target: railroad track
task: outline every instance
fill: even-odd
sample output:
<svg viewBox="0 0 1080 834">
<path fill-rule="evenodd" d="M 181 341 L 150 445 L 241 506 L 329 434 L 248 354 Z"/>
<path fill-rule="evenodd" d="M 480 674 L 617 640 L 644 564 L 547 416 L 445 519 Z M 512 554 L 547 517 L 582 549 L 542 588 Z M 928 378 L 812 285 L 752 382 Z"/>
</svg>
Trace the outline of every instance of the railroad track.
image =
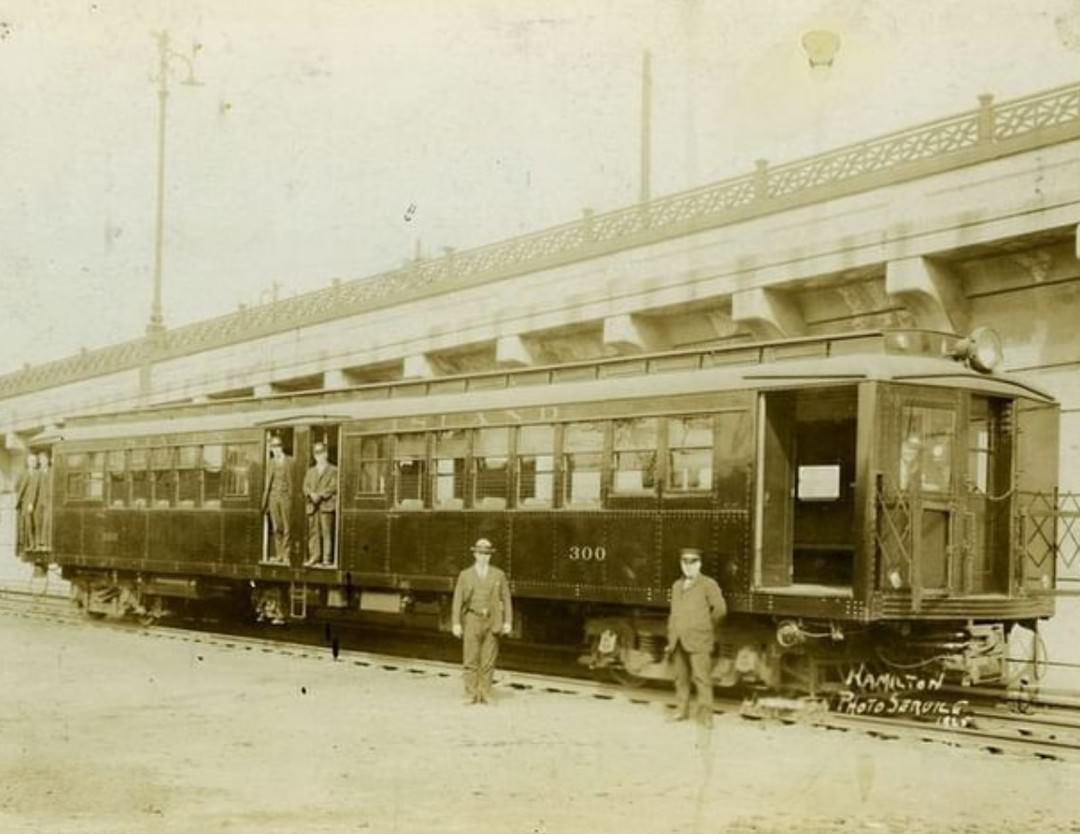
<svg viewBox="0 0 1080 834">
<path fill-rule="evenodd" d="M 974 706 L 965 712 L 969 726 L 953 726 L 892 717 L 841 714 L 805 700 L 776 698 L 753 699 L 754 709 L 748 709 L 750 698 L 719 695 L 714 706 L 717 715 L 739 715 L 752 720 L 775 720 L 785 724 L 798 724 L 836 731 L 861 732 L 886 741 L 905 739 L 980 749 L 986 752 L 1061 761 L 1080 761 L 1080 710 L 1031 704 L 1031 714 L 1009 712 L 1007 701 Z M 112 629 L 156 639 L 176 640 L 231 650 L 283 655 L 311 661 L 334 661 L 343 665 L 423 676 L 454 677 L 460 675 L 460 664 L 453 660 L 337 647 L 328 640 L 312 640 L 314 630 L 304 633 L 308 640 L 298 640 L 296 632 L 266 635 L 157 624 L 148 627 L 125 621 L 89 620 L 66 599 L 2 590 L 0 594 L 0 616 L 14 616 L 76 626 Z M 671 693 L 666 687 L 651 686 L 632 688 L 563 673 L 539 672 L 518 668 L 498 669 L 496 687 L 552 693 L 605 700 L 625 700 L 659 712 L 674 708 Z"/>
</svg>

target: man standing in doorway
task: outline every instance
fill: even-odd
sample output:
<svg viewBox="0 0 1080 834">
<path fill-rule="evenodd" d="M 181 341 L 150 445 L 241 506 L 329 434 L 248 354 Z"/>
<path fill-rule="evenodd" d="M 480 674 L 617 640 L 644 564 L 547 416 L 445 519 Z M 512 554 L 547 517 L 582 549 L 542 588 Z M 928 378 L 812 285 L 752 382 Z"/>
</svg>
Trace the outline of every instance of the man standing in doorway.
<svg viewBox="0 0 1080 834">
<path fill-rule="evenodd" d="M 494 669 L 498 652 L 498 635 L 510 635 L 512 628 L 512 603 L 507 579 L 503 571 L 489 564 L 494 548 L 489 540 L 480 537 L 471 549 L 474 559 L 474 565 L 461 571 L 457 579 L 452 605 L 452 630 L 455 637 L 463 640 L 463 661 L 466 704 L 490 703 Z"/>
<path fill-rule="evenodd" d="M 269 441 L 270 458 L 262 501 L 263 512 L 269 516 L 274 545 L 273 555 L 267 560 L 289 565 L 291 545 L 290 525 L 291 499 L 293 490 L 292 473 L 292 460 L 285 454 L 281 438 L 275 435 Z"/>
<path fill-rule="evenodd" d="M 18 552 L 26 552 L 32 549 L 34 545 L 33 522 L 33 514 L 37 493 L 37 458 L 34 452 L 28 452 L 26 459 L 26 469 L 20 473 L 16 483 L 16 499 Z"/>
<path fill-rule="evenodd" d="M 694 548 L 683 548 L 680 553 L 680 562 L 683 576 L 674 583 L 671 593 L 671 607 L 668 624 L 668 637 L 667 652 L 674 666 L 677 711 L 671 720 L 680 721 L 690 718 L 690 691 L 691 677 L 697 693 L 697 718 L 706 728 L 712 725 L 713 688 L 711 676 L 716 627 L 726 612 L 726 605 L 718 584 L 710 577 L 701 574 L 701 551 Z"/>
<path fill-rule="evenodd" d="M 45 551 L 51 549 L 51 514 L 52 492 L 52 472 L 50 466 L 49 452 L 42 452 L 37 454 L 38 469 L 37 473 L 38 481 L 37 493 L 33 511 L 34 550 Z"/>
<path fill-rule="evenodd" d="M 337 503 L 338 483 L 338 469 L 328 462 L 328 451 L 325 443 L 318 442 L 312 447 L 316 463 L 306 473 L 303 484 L 306 506 L 309 540 L 309 556 L 304 565 L 309 566 L 332 567 L 334 563 L 333 536 Z"/>
</svg>

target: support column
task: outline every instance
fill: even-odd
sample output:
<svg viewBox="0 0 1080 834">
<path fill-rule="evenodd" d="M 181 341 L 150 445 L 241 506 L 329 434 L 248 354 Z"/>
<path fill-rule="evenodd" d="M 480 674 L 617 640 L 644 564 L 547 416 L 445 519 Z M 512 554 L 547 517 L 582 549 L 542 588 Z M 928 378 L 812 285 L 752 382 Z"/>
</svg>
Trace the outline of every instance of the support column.
<svg viewBox="0 0 1080 834">
<path fill-rule="evenodd" d="M 785 338 L 804 335 L 806 331 L 805 321 L 793 294 L 786 291 L 763 288 L 754 288 L 737 292 L 732 297 L 732 320 L 749 328 L 756 338 L 763 339 Z"/>
<path fill-rule="evenodd" d="M 655 325 L 643 317 L 631 313 L 604 318 L 602 340 L 605 348 L 616 353 L 626 353 L 663 350 L 668 346 L 666 340 Z"/>
<path fill-rule="evenodd" d="M 495 346 L 495 359 L 496 365 L 502 368 L 518 367 L 537 364 L 536 356 L 531 346 L 520 335 L 510 335 L 497 338 Z"/>
<path fill-rule="evenodd" d="M 438 375 L 437 369 L 427 354 L 417 354 L 405 357 L 403 364 L 403 378 L 407 379 L 424 378 L 433 377 Z"/>
<path fill-rule="evenodd" d="M 323 389 L 335 389 L 348 388 L 357 384 L 356 380 L 346 371 L 342 369 L 333 369 L 324 371 L 323 378 Z"/>
<path fill-rule="evenodd" d="M 886 272 L 886 293 L 901 302 L 914 316 L 918 327 L 933 330 L 966 334 L 970 322 L 969 302 L 964 294 L 961 281 L 943 265 L 921 256 L 888 261 Z"/>
</svg>

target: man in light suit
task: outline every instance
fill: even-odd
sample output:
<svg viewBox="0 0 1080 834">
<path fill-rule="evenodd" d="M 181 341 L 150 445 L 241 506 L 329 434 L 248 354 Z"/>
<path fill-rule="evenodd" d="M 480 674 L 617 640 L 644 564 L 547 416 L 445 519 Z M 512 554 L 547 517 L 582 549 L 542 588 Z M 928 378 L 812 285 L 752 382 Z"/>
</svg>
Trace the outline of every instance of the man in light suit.
<svg viewBox="0 0 1080 834">
<path fill-rule="evenodd" d="M 268 441 L 271 457 L 268 463 L 262 502 L 263 514 L 269 514 L 274 543 L 273 556 L 268 560 L 286 564 L 290 562 L 291 539 L 290 528 L 291 501 L 293 492 L 292 461 L 285 453 L 280 437 L 274 436 Z"/>
<path fill-rule="evenodd" d="M 303 483 L 303 489 L 306 500 L 306 511 L 309 539 L 309 558 L 303 563 L 307 566 L 333 567 L 334 562 L 333 536 L 337 504 L 338 484 L 338 469 L 328 462 L 328 452 L 325 443 L 318 442 L 312 447 L 316 463 L 307 471 Z"/>
<path fill-rule="evenodd" d="M 42 452 L 37 455 L 37 493 L 33 510 L 34 549 L 42 551 L 51 549 L 51 532 L 52 474 L 48 452 Z"/>
<path fill-rule="evenodd" d="M 711 578 L 701 574 L 701 551 L 693 548 L 683 548 L 680 553 L 680 561 L 683 577 L 675 581 L 671 593 L 671 606 L 668 624 L 668 638 L 667 653 L 674 666 L 677 711 L 671 720 L 680 721 L 690 717 L 690 690 L 691 676 L 697 693 L 697 718 L 706 727 L 712 724 L 713 689 L 711 676 L 716 627 L 726 612 L 726 604 L 718 584 Z"/>
<path fill-rule="evenodd" d="M 463 639 L 463 661 L 466 704 L 490 703 L 493 674 L 498 652 L 498 635 L 510 635 L 512 628 L 512 602 L 507 579 L 503 571 L 489 564 L 494 548 L 489 540 L 480 537 L 471 549 L 474 559 L 474 565 L 461 571 L 456 582 L 452 605 L 452 629 L 454 636 Z"/>
</svg>

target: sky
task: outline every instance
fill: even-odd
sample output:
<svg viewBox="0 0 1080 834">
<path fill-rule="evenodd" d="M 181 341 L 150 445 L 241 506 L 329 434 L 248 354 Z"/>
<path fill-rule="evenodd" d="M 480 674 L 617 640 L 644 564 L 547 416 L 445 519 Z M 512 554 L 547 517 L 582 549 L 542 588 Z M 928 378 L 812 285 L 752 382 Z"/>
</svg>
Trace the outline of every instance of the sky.
<svg viewBox="0 0 1080 834">
<path fill-rule="evenodd" d="M 641 67 L 643 50 L 652 53 L 652 193 L 658 196 L 749 172 L 759 157 L 779 163 L 972 108 L 980 92 L 1006 99 L 1080 80 L 1080 0 L 823 0 L 307 0 L 303 1 L 0 0 L 0 373 L 139 336 L 145 331 L 152 297 L 157 150 L 157 31 L 169 31 L 171 51 L 165 158 L 164 318 L 171 327 L 268 301 L 397 267 L 417 250 L 430 257 L 508 237 L 636 202 L 639 191 Z M 811 70 L 800 38 L 820 28 L 835 32 L 841 42 L 831 68 Z M 196 86 L 183 85 L 191 58 Z"/>
</svg>

